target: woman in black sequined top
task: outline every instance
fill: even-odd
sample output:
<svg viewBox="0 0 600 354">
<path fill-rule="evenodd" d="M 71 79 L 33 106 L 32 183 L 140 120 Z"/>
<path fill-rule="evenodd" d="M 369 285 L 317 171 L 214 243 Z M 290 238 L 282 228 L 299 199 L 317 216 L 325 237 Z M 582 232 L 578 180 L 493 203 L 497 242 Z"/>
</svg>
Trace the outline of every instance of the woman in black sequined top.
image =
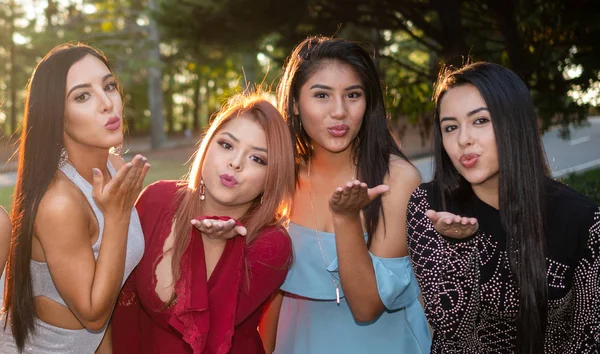
<svg viewBox="0 0 600 354">
<path fill-rule="evenodd" d="M 435 174 L 432 182 L 423 184 L 413 192 L 408 206 L 407 227 L 408 246 L 414 269 L 424 297 L 426 316 L 434 331 L 432 353 L 597 353 L 600 349 L 600 209 L 590 200 L 564 185 L 550 179 L 538 129 L 536 113 L 527 87 L 512 71 L 492 63 L 474 63 L 456 71 L 446 70 L 439 80 L 434 98 L 436 104 L 435 149 Z"/>
</svg>

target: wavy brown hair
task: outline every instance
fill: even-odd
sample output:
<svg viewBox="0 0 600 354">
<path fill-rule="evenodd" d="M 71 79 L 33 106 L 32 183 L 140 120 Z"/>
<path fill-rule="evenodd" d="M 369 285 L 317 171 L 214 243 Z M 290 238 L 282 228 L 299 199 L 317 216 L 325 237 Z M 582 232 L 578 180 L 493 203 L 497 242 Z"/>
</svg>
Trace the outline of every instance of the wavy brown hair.
<svg viewBox="0 0 600 354">
<path fill-rule="evenodd" d="M 263 194 L 255 199 L 246 213 L 240 220 L 247 229 L 246 242 L 250 247 L 263 227 L 274 225 L 282 225 L 289 217 L 289 209 L 295 186 L 294 179 L 294 164 L 293 149 L 288 128 L 281 115 L 275 107 L 259 94 L 239 94 L 223 107 L 212 122 L 200 145 L 183 187 L 178 192 L 176 201 L 179 205 L 174 216 L 174 229 L 175 237 L 172 262 L 173 284 L 179 279 L 181 258 L 189 243 L 190 239 L 191 225 L 189 221 L 203 214 L 200 196 L 200 184 L 202 168 L 208 147 L 215 136 L 226 123 L 243 115 L 252 117 L 263 129 L 267 140 L 268 162 Z M 176 293 L 173 297 L 165 306 L 169 307 L 175 299 Z"/>
</svg>

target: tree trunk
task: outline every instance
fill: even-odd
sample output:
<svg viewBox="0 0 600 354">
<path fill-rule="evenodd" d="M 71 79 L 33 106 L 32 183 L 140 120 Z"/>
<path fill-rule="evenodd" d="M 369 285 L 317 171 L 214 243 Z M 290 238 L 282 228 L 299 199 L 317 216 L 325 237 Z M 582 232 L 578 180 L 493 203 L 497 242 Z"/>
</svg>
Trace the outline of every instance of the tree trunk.
<svg viewBox="0 0 600 354">
<path fill-rule="evenodd" d="M 14 0 L 10 0 L 10 12 L 11 14 L 9 28 L 10 54 L 10 69 L 11 67 L 10 76 L 10 132 L 12 133 L 16 132 L 17 128 L 17 113 L 16 109 L 17 99 L 17 68 L 16 51 L 17 49 L 13 39 L 15 19 L 15 5 Z"/>
<path fill-rule="evenodd" d="M 174 130 L 174 114 L 173 109 L 174 111 L 173 94 L 173 82 L 174 80 L 172 75 L 168 75 L 168 86 L 165 99 L 166 109 L 167 131 L 172 133 Z"/>
<path fill-rule="evenodd" d="M 150 15 L 148 28 L 149 34 L 148 38 L 150 43 L 149 51 L 148 55 L 151 62 L 148 69 L 148 96 L 151 124 L 151 145 L 152 149 L 157 149 L 164 145 L 166 139 L 166 135 L 164 129 L 164 121 L 162 112 L 163 100 L 163 94 L 161 85 L 162 77 L 161 61 L 159 47 L 160 40 L 158 28 L 155 19 Z M 151 11 L 156 11 L 157 7 L 156 0 L 148 0 L 148 6 Z"/>
<path fill-rule="evenodd" d="M 243 52 L 242 57 L 242 61 L 244 73 L 244 83 L 243 85 L 244 91 L 254 91 L 254 88 L 257 83 L 257 71 L 258 67 L 257 63 L 256 54 L 255 53 Z"/>
<path fill-rule="evenodd" d="M 196 80 L 194 86 L 193 96 L 192 121 L 193 126 L 192 127 L 192 132 L 197 132 L 201 129 L 200 122 L 200 95 L 201 81 L 200 72 L 198 71 L 196 76 Z"/>
</svg>

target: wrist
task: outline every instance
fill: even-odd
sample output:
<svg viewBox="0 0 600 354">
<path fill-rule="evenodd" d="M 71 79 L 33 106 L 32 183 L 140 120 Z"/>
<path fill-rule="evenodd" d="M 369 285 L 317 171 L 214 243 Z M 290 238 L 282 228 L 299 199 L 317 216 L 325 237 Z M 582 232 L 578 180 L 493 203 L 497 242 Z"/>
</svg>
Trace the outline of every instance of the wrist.
<svg viewBox="0 0 600 354">
<path fill-rule="evenodd" d="M 128 225 L 130 221 L 130 213 L 118 212 L 107 212 L 103 214 L 105 221 L 105 222 L 109 222 L 113 223 L 120 224 Z"/>
<path fill-rule="evenodd" d="M 356 222 L 360 223 L 360 214 L 359 212 L 339 213 L 332 212 L 332 220 L 334 224 L 344 224 Z"/>
</svg>

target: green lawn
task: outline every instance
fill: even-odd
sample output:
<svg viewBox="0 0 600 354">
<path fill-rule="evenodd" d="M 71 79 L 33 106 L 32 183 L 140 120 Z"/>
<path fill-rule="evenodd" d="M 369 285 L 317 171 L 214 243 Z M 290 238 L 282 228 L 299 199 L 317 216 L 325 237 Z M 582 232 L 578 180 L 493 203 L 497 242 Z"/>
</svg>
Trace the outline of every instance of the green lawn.
<svg viewBox="0 0 600 354">
<path fill-rule="evenodd" d="M 164 160 L 153 160 L 151 163 L 152 166 L 145 179 L 145 186 L 158 180 L 179 179 L 188 171 L 188 165 L 184 166 L 180 161 Z M 9 211 L 11 204 L 11 198 L 13 190 L 13 186 L 0 188 L 0 205 Z"/>
<path fill-rule="evenodd" d="M 574 189 L 587 196 L 593 200 L 600 205 L 600 168 L 596 168 L 585 172 L 580 174 L 574 174 L 570 175 L 562 181 Z"/>
</svg>

